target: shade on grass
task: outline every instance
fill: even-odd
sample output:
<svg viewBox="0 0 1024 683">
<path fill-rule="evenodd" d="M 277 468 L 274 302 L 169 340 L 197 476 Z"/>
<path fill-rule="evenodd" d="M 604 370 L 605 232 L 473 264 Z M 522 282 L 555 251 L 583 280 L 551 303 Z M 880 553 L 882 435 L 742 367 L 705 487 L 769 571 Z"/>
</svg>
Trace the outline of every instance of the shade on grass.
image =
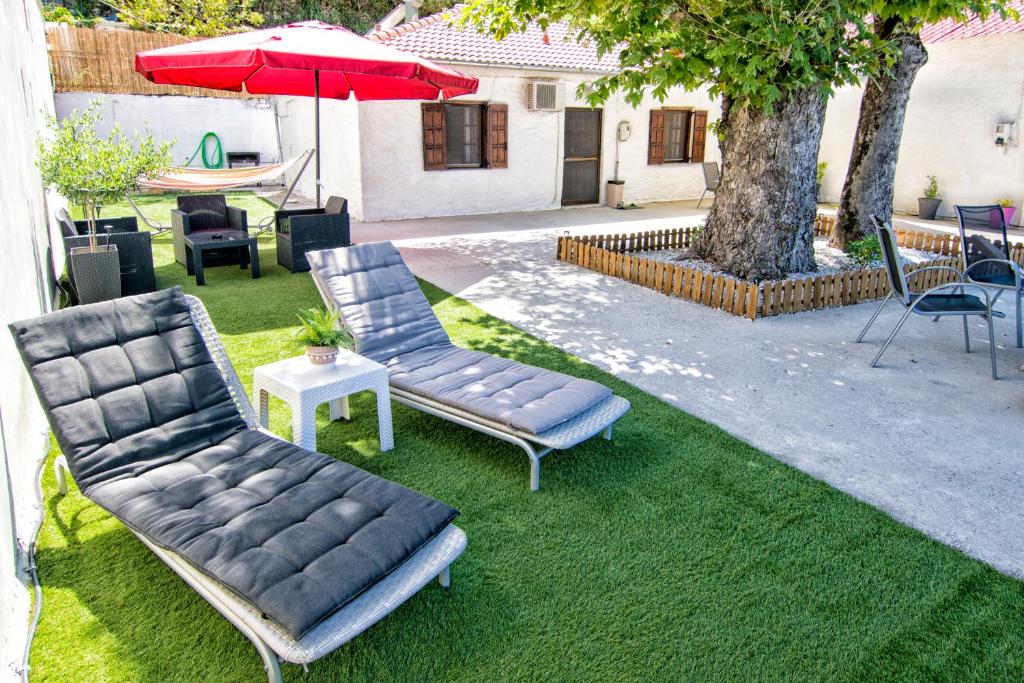
<svg viewBox="0 0 1024 683">
<path fill-rule="evenodd" d="M 424 283 L 426 293 L 453 339 L 468 346 L 606 383 L 634 403 L 610 444 L 598 439 L 544 461 L 541 493 L 527 491 L 528 460 L 515 448 L 394 403 L 396 450 L 379 455 L 372 399 L 367 393 L 352 400 L 353 422 L 330 423 L 323 409 L 318 420 L 319 447 L 327 453 L 459 507 L 470 547 L 454 566 L 451 591 L 432 584 L 363 636 L 309 667 L 284 666 L 285 679 L 294 681 L 703 680 L 1024 680 L 1024 585 L 949 549 L 722 432 Z M 120 525 L 76 492 L 61 499 L 48 469 L 44 479 L 47 519 L 39 540 L 38 564 L 45 592 L 43 617 L 32 653 L 33 679 L 43 681 L 252 681 L 264 678 L 259 659 L 251 645 Z M 243 381 L 249 384 L 254 366 L 298 353 L 291 339 L 296 310 L 319 302 L 311 279 L 276 267 L 270 238 L 261 243 L 264 278 L 254 281 L 233 266 L 207 270 L 207 287 L 194 288 L 171 256 L 168 236 L 156 239 L 159 285 L 182 284 L 205 301 Z M 271 429 L 290 436 L 288 408 L 273 401 Z"/>
</svg>

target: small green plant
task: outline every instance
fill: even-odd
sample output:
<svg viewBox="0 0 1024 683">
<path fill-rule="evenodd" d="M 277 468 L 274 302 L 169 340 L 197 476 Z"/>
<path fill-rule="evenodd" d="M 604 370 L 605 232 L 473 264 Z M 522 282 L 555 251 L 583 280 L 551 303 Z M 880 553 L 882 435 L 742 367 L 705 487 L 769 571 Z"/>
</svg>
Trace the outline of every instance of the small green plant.
<svg viewBox="0 0 1024 683">
<path fill-rule="evenodd" d="M 996 200 L 997 204 L 1001 207 L 1008 208 L 1013 206 L 1013 200 L 1008 198 L 1002 198 Z"/>
<path fill-rule="evenodd" d="M 339 314 L 333 310 L 328 310 L 322 307 L 315 307 L 298 312 L 297 316 L 302 324 L 296 334 L 296 338 L 298 342 L 306 346 L 317 346 L 351 348 L 354 344 L 354 339 L 348 327 L 340 322 Z"/>
<path fill-rule="evenodd" d="M 847 245 L 846 252 L 855 264 L 861 266 L 865 266 L 871 263 L 882 259 L 882 252 L 879 239 L 876 235 L 871 235 L 852 242 Z"/>
<path fill-rule="evenodd" d="M 820 184 L 824 181 L 825 176 L 828 166 L 828 162 L 818 162 L 816 169 L 816 182 Z"/>
<path fill-rule="evenodd" d="M 939 189 L 936 176 L 932 175 L 927 176 L 928 182 L 923 191 L 923 197 L 927 199 L 937 199 L 939 195 Z"/>
<path fill-rule="evenodd" d="M 96 99 L 83 111 L 76 110 L 61 120 L 50 116 L 47 134 L 37 140 L 37 163 L 44 185 L 51 187 L 72 203 L 80 205 L 89 226 L 90 246 L 96 247 L 96 232 L 95 225 L 99 207 L 106 203 L 120 201 L 131 191 L 137 189 L 140 178 L 151 178 L 163 172 L 171 163 L 170 150 L 172 142 L 156 142 L 151 133 L 137 134 L 132 140 L 123 135 L 119 127 L 115 126 L 106 138 L 99 137 L 95 126 L 99 122 L 101 99 Z"/>
</svg>

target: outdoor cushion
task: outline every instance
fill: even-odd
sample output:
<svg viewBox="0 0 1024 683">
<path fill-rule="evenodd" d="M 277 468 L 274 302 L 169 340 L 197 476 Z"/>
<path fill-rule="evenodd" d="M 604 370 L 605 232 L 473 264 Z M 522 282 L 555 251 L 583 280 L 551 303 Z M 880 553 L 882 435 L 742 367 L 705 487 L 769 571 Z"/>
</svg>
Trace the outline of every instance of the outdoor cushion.
<svg viewBox="0 0 1024 683">
<path fill-rule="evenodd" d="M 483 353 L 454 347 L 397 249 L 389 242 L 358 244 L 347 248 L 309 252 L 307 256 L 314 276 L 329 295 L 356 339 L 358 352 L 387 366 L 392 386 L 522 431 L 538 434 L 581 414 L 612 394 L 603 385 Z"/>
<path fill-rule="evenodd" d="M 462 349 L 450 343 L 418 350 L 398 357 L 388 364 L 390 384 L 395 387 L 521 431 L 539 434 L 579 415 L 611 395 L 611 391 L 603 385 L 473 350 Z"/>
<path fill-rule="evenodd" d="M 306 254 L 313 275 L 335 303 L 342 319 L 352 331 L 360 354 L 385 364 L 399 355 L 449 341 L 448 337 L 397 249 L 389 241 L 356 245 L 347 248 L 313 251 Z"/>
<path fill-rule="evenodd" d="M 85 495 L 156 544 L 173 551 L 259 608 L 297 639 L 400 566 L 409 557 L 443 530 L 459 514 L 449 506 L 329 457 L 303 449 L 246 426 L 192 319 L 180 288 L 64 310 L 10 326 L 71 472 Z"/>
</svg>

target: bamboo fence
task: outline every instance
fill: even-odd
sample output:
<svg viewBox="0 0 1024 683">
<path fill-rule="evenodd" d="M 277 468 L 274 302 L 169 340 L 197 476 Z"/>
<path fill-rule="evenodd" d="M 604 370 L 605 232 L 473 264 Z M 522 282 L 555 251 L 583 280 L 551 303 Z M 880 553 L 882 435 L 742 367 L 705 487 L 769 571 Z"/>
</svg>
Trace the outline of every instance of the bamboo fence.
<svg viewBox="0 0 1024 683">
<path fill-rule="evenodd" d="M 675 250 L 689 247 L 699 232 L 699 228 L 690 227 L 637 233 L 558 238 L 557 259 L 677 297 L 750 319 L 854 304 L 887 296 L 889 285 L 885 268 L 866 268 L 810 277 L 768 281 L 756 283 L 633 254 L 638 251 Z M 929 270 L 915 276 L 914 271 L 927 266 L 948 266 L 960 269 L 960 240 L 958 236 L 932 232 L 897 229 L 899 246 L 935 253 L 939 258 L 918 264 L 903 266 L 913 290 L 919 291 L 958 280 L 951 271 Z M 835 218 L 818 215 L 814 230 L 816 236 L 830 235 Z M 1024 263 L 1024 244 L 1016 244 L 1010 253 L 1017 263 Z"/>
<path fill-rule="evenodd" d="M 150 82 L 134 70 L 134 56 L 139 52 L 188 42 L 187 38 L 171 34 L 117 29 L 93 29 L 62 24 L 49 24 L 46 29 L 47 44 L 55 92 L 86 92 L 149 95 L 178 95 L 227 98 L 249 98 L 248 94 L 192 87 L 160 85 Z"/>
</svg>

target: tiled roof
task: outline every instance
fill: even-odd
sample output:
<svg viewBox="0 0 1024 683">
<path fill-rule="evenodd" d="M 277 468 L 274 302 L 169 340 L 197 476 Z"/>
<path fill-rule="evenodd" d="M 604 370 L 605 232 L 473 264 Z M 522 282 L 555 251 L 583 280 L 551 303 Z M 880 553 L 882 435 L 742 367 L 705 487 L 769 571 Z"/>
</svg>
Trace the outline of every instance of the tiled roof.
<svg viewBox="0 0 1024 683">
<path fill-rule="evenodd" d="M 562 23 L 550 24 L 546 32 L 535 25 L 530 25 L 525 32 L 512 34 L 500 41 L 470 28 L 462 29 L 451 24 L 452 11 L 449 10 L 370 35 L 370 39 L 430 59 L 445 61 L 510 66 L 552 68 L 572 71 L 613 72 L 618 69 L 617 54 L 607 54 L 599 59 L 593 45 L 576 43 L 575 35 Z"/>
<path fill-rule="evenodd" d="M 977 37 L 1015 33 L 1024 31 L 1024 21 L 1018 21 L 1011 19 L 1003 19 L 997 14 L 992 14 L 985 20 L 981 20 L 975 16 L 966 22 L 959 22 L 949 19 L 925 26 L 921 32 L 921 37 L 924 43 L 933 43 Z M 1024 17 L 1024 0 L 1013 0 L 1006 5 L 1015 10 Z"/>
<path fill-rule="evenodd" d="M 546 32 L 531 24 L 525 32 L 512 34 L 500 41 L 470 28 L 462 29 L 451 24 L 452 9 L 369 35 L 372 40 L 430 59 L 445 61 L 507 66 L 553 68 L 571 71 L 614 72 L 618 67 L 617 54 L 607 54 L 599 59 L 593 45 L 576 43 L 576 38 L 565 23 L 552 23 Z M 927 43 L 1020 32 L 1024 31 L 1024 21 L 1006 20 L 994 15 L 983 21 L 976 17 L 964 23 L 950 19 L 925 26 L 921 32 L 922 40 Z M 1024 16 L 1024 0 L 1011 0 L 1008 5 Z"/>
</svg>

